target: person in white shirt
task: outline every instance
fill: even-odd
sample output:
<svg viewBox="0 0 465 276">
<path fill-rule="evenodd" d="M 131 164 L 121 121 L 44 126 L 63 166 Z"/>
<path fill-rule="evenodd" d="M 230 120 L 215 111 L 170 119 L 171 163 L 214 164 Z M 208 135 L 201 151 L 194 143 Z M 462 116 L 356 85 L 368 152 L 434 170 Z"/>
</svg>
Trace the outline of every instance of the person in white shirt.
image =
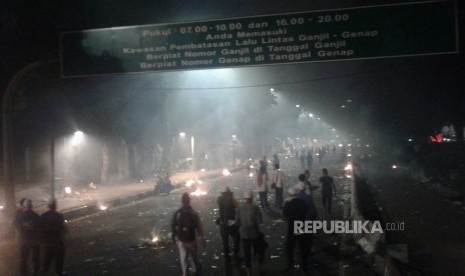
<svg viewBox="0 0 465 276">
<path fill-rule="evenodd" d="M 274 166 L 275 170 L 272 180 L 272 185 L 275 189 L 275 207 L 282 208 L 283 203 L 283 199 L 284 179 L 284 174 L 281 170 L 279 164 L 275 164 Z"/>
</svg>

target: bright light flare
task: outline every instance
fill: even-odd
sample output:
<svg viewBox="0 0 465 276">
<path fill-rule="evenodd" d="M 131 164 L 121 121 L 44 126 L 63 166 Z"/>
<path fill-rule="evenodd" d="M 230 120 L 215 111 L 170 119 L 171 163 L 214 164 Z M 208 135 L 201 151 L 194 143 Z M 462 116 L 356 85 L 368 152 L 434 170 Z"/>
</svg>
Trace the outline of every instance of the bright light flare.
<svg viewBox="0 0 465 276">
<path fill-rule="evenodd" d="M 4 208 L 4 206 L 2 205 L 0 205 L 0 210 L 3 210 Z"/>
<path fill-rule="evenodd" d="M 205 191 L 201 191 L 200 189 L 196 189 L 195 191 L 190 193 L 190 195 L 199 197 L 200 196 L 206 195 L 208 193 Z"/>
<path fill-rule="evenodd" d="M 158 236 L 154 236 L 151 241 L 151 242 L 155 244 L 156 243 L 159 241 L 159 237 Z"/>
<path fill-rule="evenodd" d="M 227 176 L 231 175 L 230 171 L 227 169 L 223 169 L 222 174 L 224 175 L 222 176 Z"/>
<path fill-rule="evenodd" d="M 191 179 L 190 179 L 186 181 L 185 184 L 186 187 L 190 187 L 194 184 L 195 184 L 196 181 Z"/>
<path fill-rule="evenodd" d="M 99 203 L 98 206 L 98 208 L 102 211 L 104 211 L 108 209 L 108 206 L 104 205 L 103 203 Z"/>
<path fill-rule="evenodd" d="M 84 138 L 84 133 L 81 131 L 76 131 L 73 135 L 72 140 L 71 138 L 71 143 L 73 146 L 77 146 L 77 145 L 81 144 Z"/>
<path fill-rule="evenodd" d="M 347 171 L 352 170 L 352 164 L 350 163 L 348 163 L 344 169 Z"/>
<path fill-rule="evenodd" d="M 72 192 L 72 191 L 71 187 L 65 187 L 65 189 L 64 189 L 66 194 L 71 194 Z"/>
<path fill-rule="evenodd" d="M 397 165 L 392 165 L 392 169 L 397 169 L 398 168 Z"/>
<path fill-rule="evenodd" d="M 199 171 L 203 172 L 207 171 L 203 168 Z"/>
<path fill-rule="evenodd" d="M 349 153 L 348 155 L 347 153 L 347 157 L 351 157 L 353 155 Z"/>
<path fill-rule="evenodd" d="M 249 173 L 249 177 L 251 177 L 251 178 L 255 175 L 252 173 L 253 172 Z"/>
</svg>

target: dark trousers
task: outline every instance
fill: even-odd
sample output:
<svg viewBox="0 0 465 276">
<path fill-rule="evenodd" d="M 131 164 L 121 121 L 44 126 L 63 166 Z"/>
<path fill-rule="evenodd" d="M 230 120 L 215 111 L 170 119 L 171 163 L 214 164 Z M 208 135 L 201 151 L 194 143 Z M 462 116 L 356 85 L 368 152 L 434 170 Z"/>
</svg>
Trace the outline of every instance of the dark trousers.
<svg viewBox="0 0 465 276">
<path fill-rule="evenodd" d="M 56 275 L 62 275 L 63 271 L 65 251 L 65 247 L 64 242 L 60 241 L 55 241 L 53 242 L 46 242 L 44 245 L 45 250 L 45 254 L 43 262 L 43 272 L 47 272 L 50 268 L 52 261 L 54 261 Z"/>
<path fill-rule="evenodd" d="M 278 207 L 282 207 L 283 203 L 283 190 L 282 186 L 280 189 L 280 187 L 276 187 L 275 191 L 276 193 L 276 197 L 275 206 Z"/>
<path fill-rule="evenodd" d="M 322 200 L 323 206 L 328 213 L 329 214 L 331 214 L 332 200 L 332 194 L 322 194 Z"/>
<path fill-rule="evenodd" d="M 256 238 L 245 238 L 247 239 L 242 239 L 242 243 L 244 256 L 244 263 L 245 267 L 249 268 L 251 267 L 252 253 L 252 248 L 254 252 L 254 254 L 258 255 L 259 261 L 261 263 L 263 263 L 264 259 L 264 253 L 259 247 L 258 239 Z"/>
<path fill-rule="evenodd" d="M 223 244 L 223 249 L 224 255 L 226 260 L 229 260 L 230 256 L 229 237 L 232 237 L 233 241 L 233 254 L 236 259 L 239 257 L 240 249 L 240 236 L 238 227 L 235 225 L 230 226 L 226 226 L 223 225 L 220 227 L 220 231 Z"/>
<path fill-rule="evenodd" d="M 286 240 L 286 249 L 287 263 L 288 267 L 294 267 L 294 252 L 296 243 L 298 244 L 300 255 L 300 265 L 303 270 L 308 270 L 308 263 L 311 251 L 312 241 L 313 237 L 309 234 L 304 234 L 298 235 L 288 234 Z"/>
<path fill-rule="evenodd" d="M 29 275 L 28 270 L 28 264 L 29 256 L 32 255 L 33 270 L 34 274 L 35 274 L 39 273 L 40 267 L 40 245 L 38 241 L 21 241 L 20 246 L 20 252 L 21 256 L 20 263 L 20 269 L 21 275 Z"/>
<path fill-rule="evenodd" d="M 258 192 L 260 200 L 261 207 L 263 208 L 268 207 L 267 193 L 266 191 L 264 192 Z"/>
</svg>

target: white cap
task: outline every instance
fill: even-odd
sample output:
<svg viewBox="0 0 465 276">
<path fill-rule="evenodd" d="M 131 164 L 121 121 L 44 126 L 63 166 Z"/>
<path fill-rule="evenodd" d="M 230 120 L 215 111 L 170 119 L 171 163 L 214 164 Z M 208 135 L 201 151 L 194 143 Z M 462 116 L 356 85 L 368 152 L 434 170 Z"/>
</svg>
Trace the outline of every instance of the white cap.
<svg viewBox="0 0 465 276">
<path fill-rule="evenodd" d="M 250 199 L 252 198 L 252 192 L 248 191 L 245 191 L 243 196 L 245 197 L 243 198 Z"/>
</svg>

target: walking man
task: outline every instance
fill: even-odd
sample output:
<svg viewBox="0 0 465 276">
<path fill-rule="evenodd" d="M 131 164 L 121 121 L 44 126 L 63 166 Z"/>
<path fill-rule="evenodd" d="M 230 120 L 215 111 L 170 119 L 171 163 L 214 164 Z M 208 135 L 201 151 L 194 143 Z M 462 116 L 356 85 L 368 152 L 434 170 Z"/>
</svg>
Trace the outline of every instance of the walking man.
<svg viewBox="0 0 465 276">
<path fill-rule="evenodd" d="M 284 174 L 281 170 L 279 164 L 275 164 L 274 166 L 275 170 L 274 177 L 273 175 L 272 186 L 274 183 L 275 191 L 275 207 L 282 208 L 283 200 L 284 179 Z"/>
<path fill-rule="evenodd" d="M 304 272 L 308 272 L 308 259 L 310 255 L 311 245 L 310 234 L 302 233 L 296 233 L 294 226 L 295 221 L 303 222 L 307 219 L 308 205 L 302 198 L 297 196 L 297 192 L 295 188 L 292 188 L 288 190 L 289 196 L 284 205 L 283 214 L 287 221 L 286 250 L 287 262 L 287 266 L 284 271 L 285 273 L 294 269 L 294 253 L 295 245 L 298 244 L 300 255 L 300 267 Z M 310 196 L 303 194 L 308 197 Z"/>
<path fill-rule="evenodd" d="M 54 261 L 56 275 L 63 275 L 64 260 L 65 252 L 65 237 L 67 233 L 67 229 L 65 223 L 63 215 L 57 211 L 56 201 L 53 200 L 48 204 L 49 210 L 41 215 L 41 231 L 44 245 L 45 249 L 45 254 L 43 262 L 43 272 L 47 272 L 50 268 L 52 261 Z"/>
<path fill-rule="evenodd" d="M 243 250 L 244 256 L 244 264 L 247 274 L 247 275 L 251 275 L 251 271 L 252 249 L 253 247 L 254 253 L 259 254 L 259 261 L 261 265 L 264 260 L 263 252 L 259 247 L 259 241 L 258 239 L 260 234 L 259 225 L 262 224 L 262 216 L 260 210 L 257 206 L 253 204 L 253 193 L 246 191 L 244 195 L 245 202 L 240 205 L 236 215 L 236 224 L 238 225 L 242 241 Z"/>
<path fill-rule="evenodd" d="M 202 246 L 205 247 L 206 243 L 202 226 L 199 215 L 190 205 L 190 197 L 188 193 L 183 193 L 181 201 L 182 201 L 182 207 L 175 212 L 172 221 L 172 239 L 177 245 L 179 250 L 182 273 L 183 276 L 188 276 L 188 258 L 190 257 L 192 261 L 194 271 L 196 272 L 196 275 L 200 275 L 201 267 L 197 254 L 197 249 L 196 234 L 199 236 Z"/>
<path fill-rule="evenodd" d="M 268 188 L 268 174 L 265 167 L 260 167 L 256 177 L 256 182 L 257 190 L 259 195 L 261 207 L 264 208 L 269 208 L 267 196 Z"/>
<path fill-rule="evenodd" d="M 327 214 L 331 215 L 332 198 L 333 194 L 336 190 L 333 178 L 328 174 L 328 170 L 325 168 L 322 169 L 323 176 L 319 178 L 319 182 L 321 183 L 322 200 L 323 206 L 324 207 Z"/>
<path fill-rule="evenodd" d="M 238 227 L 235 222 L 236 209 L 238 208 L 238 203 L 234 197 L 233 193 L 230 191 L 229 187 L 225 187 L 221 195 L 217 201 L 219 208 L 219 221 L 220 231 L 222 239 L 223 245 L 223 250 L 226 263 L 230 263 L 231 262 L 229 242 L 229 237 L 233 238 L 233 257 L 236 263 L 239 261 L 240 247 L 240 236 Z"/>
<path fill-rule="evenodd" d="M 26 206 L 25 210 L 17 212 L 14 223 L 18 234 L 18 238 L 20 250 L 20 271 L 21 275 L 29 275 L 28 270 L 28 266 L 29 256 L 32 256 L 33 271 L 33 275 L 38 275 L 40 268 L 40 240 L 39 238 L 40 234 L 39 230 L 40 224 L 40 217 L 33 209 L 33 204 L 31 199 L 26 199 Z"/>
</svg>

